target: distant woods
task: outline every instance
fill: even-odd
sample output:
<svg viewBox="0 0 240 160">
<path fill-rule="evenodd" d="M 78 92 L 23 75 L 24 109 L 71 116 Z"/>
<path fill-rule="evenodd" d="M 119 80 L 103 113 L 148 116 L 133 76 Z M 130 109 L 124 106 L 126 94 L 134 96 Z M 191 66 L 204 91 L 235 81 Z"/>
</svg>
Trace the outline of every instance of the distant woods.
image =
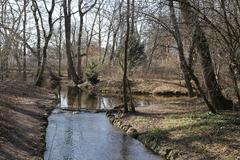
<svg viewBox="0 0 240 160">
<path fill-rule="evenodd" d="M 240 70 L 240 0 L 221 0 L 215 1 L 207 0 L 123 0 L 24 0 L 0 0 L 0 80 L 13 79 L 21 79 L 25 81 L 32 81 L 36 86 L 41 86 L 50 74 L 57 76 L 68 76 L 75 84 L 79 84 L 87 80 L 86 73 L 91 64 L 97 64 L 94 73 L 99 72 L 100 77 L 114 77 L 123 79 L 123 90 L 125 102 L 125 110 L 128 111 L 127 107 L 131 91 L 130 86 L 130 79 L 139 78 L 147 78 L 151 79 L 158 78 L 183 80 L 190 96 L 200 95 L 213 113 L 221 109 L 230 109 L 233 104 L 232 100 L 237 100 L 240 104 L 240 92 L 239 88 Z"/>
</svg>

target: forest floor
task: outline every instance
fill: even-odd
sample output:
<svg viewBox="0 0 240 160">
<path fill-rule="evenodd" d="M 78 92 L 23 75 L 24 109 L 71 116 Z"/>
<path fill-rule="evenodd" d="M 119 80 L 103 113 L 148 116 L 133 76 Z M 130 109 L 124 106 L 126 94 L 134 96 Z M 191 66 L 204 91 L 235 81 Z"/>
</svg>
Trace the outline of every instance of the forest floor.
<svg viewBox="0 0 240 160">
<path fill-rule="evenodd" d="M 179 97 L 175 99 L 173 98 L 162 99 L 159 104 L 147 105 L 144 107 L 136 107 L 136 114 L 129 114 L 123 115 L 120 119 L 125 125 L 130 124 L 138 131 L 139 135 L 138 139 L 145 142 L 150 140 L 156 141 L 160 147 L 164 147 L 178 152 L 181 159 L 201 160 L 204 159 L 215 159 L 240 160 L 240 112 L 222 112 L 216 115 L 209 113 L 202 100 L 198 98 Z"/>
<path fill-rule="evenodd" d="M 54 104 L 55 96 L 47 89 L 41 88 L 26 84 L 22 82 L 12 81 L 7 81 L 3 82 L 0 82 L 0 159 L 5 159 L 30 160 L 39 159 L 43 154 L 45 148 L 44 144 L 45 130 L 44 126 L 46 126 L 47 122 L 46 115 L 47 117 L 47 110 L 51 108 Z"/>
</svg>

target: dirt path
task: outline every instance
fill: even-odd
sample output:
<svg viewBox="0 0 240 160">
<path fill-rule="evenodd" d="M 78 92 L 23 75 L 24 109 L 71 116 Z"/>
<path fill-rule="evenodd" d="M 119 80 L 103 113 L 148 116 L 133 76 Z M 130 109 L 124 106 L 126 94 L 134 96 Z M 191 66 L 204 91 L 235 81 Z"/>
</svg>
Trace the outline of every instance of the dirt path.
<svg viewBox="0 0 240 160">
<path fill-rule="evenodd" d="M 41 140 L 41 135 L 44 130 L 43 127 L 47 122 L 43 115 L 47 113 L 47 109 L 53 106 L 54 96 L 49 90 L 41 88 L 26 84 L 22 82 L 10 81 L 5 82 L 0 82 L 0 160 L 5 159 L 12 160 L 19 159 L 17 160 L 39 159 L 42 155 L 42 150 L 44 146 L 41 144 L 42 138 Z"/>
</svg>

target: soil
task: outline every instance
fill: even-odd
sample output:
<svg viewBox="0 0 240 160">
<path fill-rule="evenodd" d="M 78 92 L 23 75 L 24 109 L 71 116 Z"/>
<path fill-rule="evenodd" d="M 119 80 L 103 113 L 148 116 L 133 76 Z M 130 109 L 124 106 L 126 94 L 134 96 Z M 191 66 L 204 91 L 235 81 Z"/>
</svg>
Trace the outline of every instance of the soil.
<svg viewBox="0 0 240 160">
<path fill-rule="evenodd" d="M 55 100 L 55 96 L 51 92 L 50 90 L 42 88 L 16 81 L 5 81 L 0 83 L 0 159 L 3 160 L 28 160 L 41 159 L 44 146 L 44 138 L 45 127 L 47 122 L 46 118 L 47 112 L 53 105 Z"/>
</svg>

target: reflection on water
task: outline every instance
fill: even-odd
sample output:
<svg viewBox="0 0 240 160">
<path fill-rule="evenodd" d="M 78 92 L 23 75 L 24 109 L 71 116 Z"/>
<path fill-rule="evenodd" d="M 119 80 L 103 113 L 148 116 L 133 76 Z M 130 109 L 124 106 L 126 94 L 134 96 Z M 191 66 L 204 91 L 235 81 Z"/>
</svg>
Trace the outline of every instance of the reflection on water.
<svg viewBox="0 0 240 160">
<path fill-rule="evenodd" d="M 63 86 L 59 86 L 58 89 L 59 101 L 60 99 L 59 107 L 63 109 L 76 110 L 82 110 L 80 109 L 87 110 L 105 110 L 110 109 L 121 104 L 122 104 L 122 100 L 120 97 L 114 96 L 106 96 L 98 95 L 95 93 L 87 93 L 86 91 L 82 91 L 81 89 L 77 87 Z M 169 103 L 169 102 L 173 99 L 169 97 L 164 97 L 144 96 L 134 96 L 134 102 L 136 107 L 142 107 L 154 104 L 161 104 L 165 103 L 165 101 Z M 176 100 L 176 97 L 173 97 L 174 100 Z"/>
<path fill-rule="evenodd" d="M 121 99 L 116 97 L 109 97 L 97 95 L 93 93 L 87 93 L 83 91 L 77 87 L 59 87 L 59 95 L 60 100 L 59 107 L 65 109 L 85 109 L 94 110 L 99 109 L 97 110 L 104 109 L 110 109 L 117 105 L 121 104 Z"/>
</svg>

